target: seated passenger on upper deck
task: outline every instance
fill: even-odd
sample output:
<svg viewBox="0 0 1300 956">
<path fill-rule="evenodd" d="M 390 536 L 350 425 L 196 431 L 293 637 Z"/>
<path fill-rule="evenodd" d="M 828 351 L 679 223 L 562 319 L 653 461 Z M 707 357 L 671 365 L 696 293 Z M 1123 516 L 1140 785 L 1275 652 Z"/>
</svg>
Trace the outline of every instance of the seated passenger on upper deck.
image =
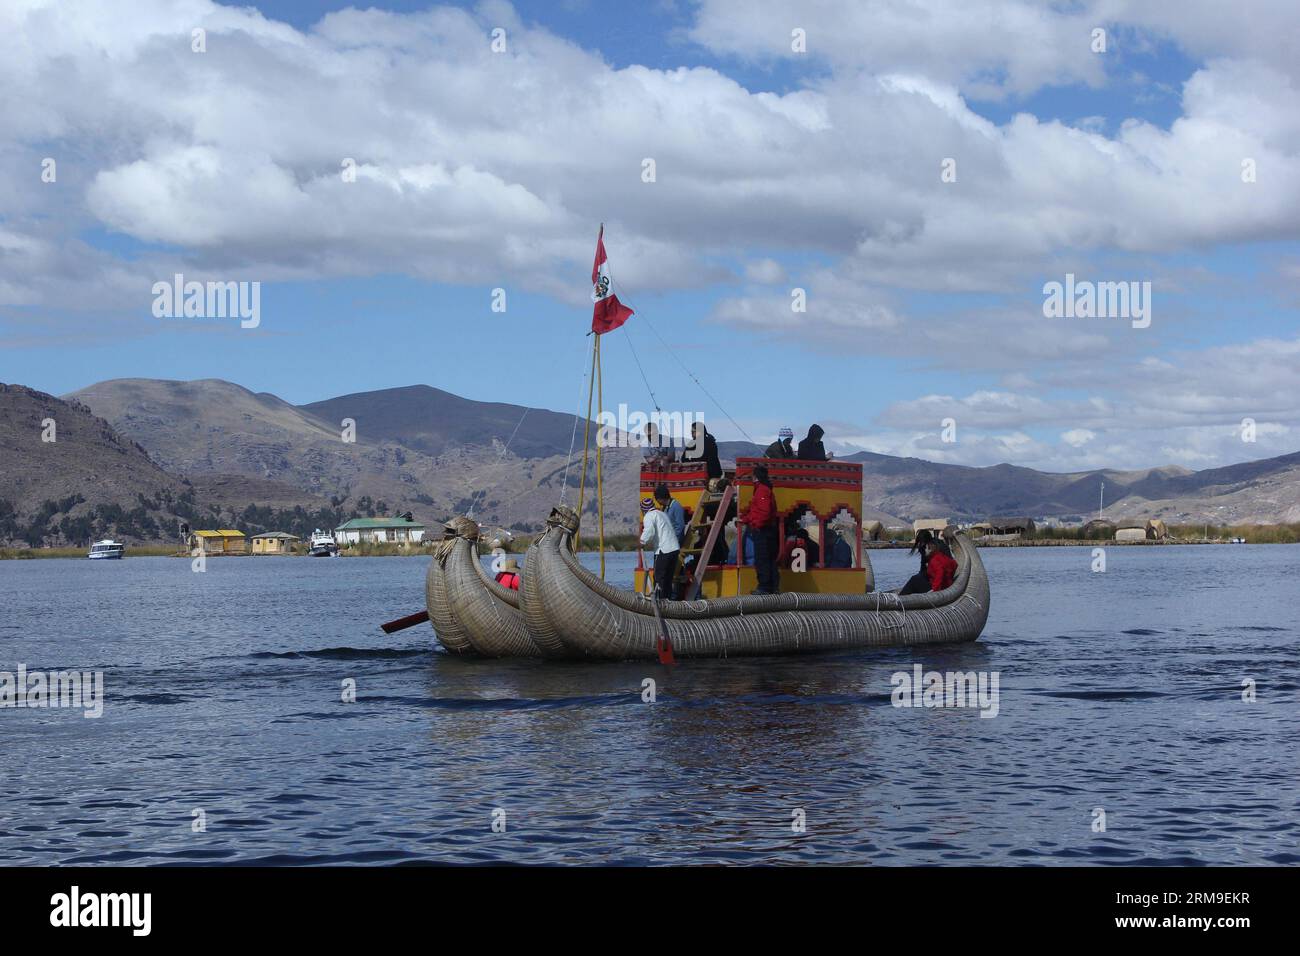
<svg viewBox="0 0 1300 956">
<path fill-rule="evenodd" d="M 796 455 L 792 445 L 793 431 L 788 426 L 780 428 L 778 440 L 769 445 L 764 453 L 764 457 L 778 459 L 795 459 Z"/>
<path fill-rule="evenodd" d="M 818 424 L 812 424 L 807 435 L 799 444 L 797 456 L 799 460 L 812 461 L 828 461 L 832 456 L 828 455 L 821 440 L 824 435 L 823 429 Z"/>
<path fill-rule="evenodd" d="M 643 457 L 646 466 L 655 469 L 675 462 L 675 452 L 670 439 L 666 439 L 653 422 L 648 422 L 644 430 L 644 444 Z"/>
<path fill-rule="evenodd" d="M 723 474 L 716 440 L 707 430 L 703 422 L 697 421 L 692 428 L 692 438 L 683 451 L 681 458 L 682 462 L 702 461 L 706 467 L 706 472 L 709 479 L 720 478 Z"/>
</svg>

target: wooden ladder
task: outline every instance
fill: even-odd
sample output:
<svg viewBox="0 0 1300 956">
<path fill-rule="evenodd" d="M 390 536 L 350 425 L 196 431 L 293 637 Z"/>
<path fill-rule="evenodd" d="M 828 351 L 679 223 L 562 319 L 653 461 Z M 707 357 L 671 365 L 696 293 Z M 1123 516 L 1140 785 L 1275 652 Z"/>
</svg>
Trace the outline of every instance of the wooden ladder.
<svg viewBox="0 0 1300 956">
<path fill-rule="evenodd" d="M 725 520 L 728 510 L 736 495 L 736 484 L 732 480 L 721 494 L 704 491 L 685 530 L 674 575 L 674 590 L 683 583 L 687 584 L 684 600 L 695 600 L 698 595 L 714 548 L 725 525 Z M 685 575 L 684 561 L 692 554 L 697 558 L 693 576 L 687 581 Z M 716 503 L 712 519 L 707 513 Z"/>
</svg>

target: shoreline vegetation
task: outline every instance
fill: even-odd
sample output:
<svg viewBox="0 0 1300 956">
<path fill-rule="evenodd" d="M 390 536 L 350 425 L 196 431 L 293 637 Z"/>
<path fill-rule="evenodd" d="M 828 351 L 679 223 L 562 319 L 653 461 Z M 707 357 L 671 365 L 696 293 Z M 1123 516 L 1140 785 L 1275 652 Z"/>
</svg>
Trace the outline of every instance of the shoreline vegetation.
<svg viewBox="0 0 1300 956">
<path fill-rule="evenodd" d="M 1039 528 L 1031 535 L 1014 539 L 985 542 L 973 539 L 978 547 L 1145 546 L 1228 544 L 1238 537 L 1248 544 L 1300 544 L 1300 523 L 1267 525 L 1171 525 L 1166 539 L 1118 542 L 1112 537 L 1084 537 L 1082 528 Z M 428 556 L 436 539 L 415 546 L 392 544 L 367 544 L 351 545 L 340 550 L 339 557 Z M 0 560 L 15 559 L 86 558 L 88 547 L 0 547 Z M 124 559 L 135 557 L 169 557 L 192 558 L 194 554 L 171 545 L 152 544 L 128 545 Z M 896 536 L 888 540 L 863 542 L 864 551 L 911 547 L 910 533 L 891 528 Z M 637 534 L 606 535 L 605 550 L 609 552 L 636 552 L 639 542 Z M 522 554 L 532 542 L 533 535 L 517 534 L 502 545 L 509 554 Z M 232 555 L 210 554 L 209 558 L 240 557 L 256 558 L 275 557 L 307 557 L 307 547 L 299 546 L 289 555 L 249 554 Z M 582 551 L 595 551 L 597 539 L 595 535 L 582 535 Z M 490 553 L 489 541 L 481 544 L 483 554 Z"/>
</svg>

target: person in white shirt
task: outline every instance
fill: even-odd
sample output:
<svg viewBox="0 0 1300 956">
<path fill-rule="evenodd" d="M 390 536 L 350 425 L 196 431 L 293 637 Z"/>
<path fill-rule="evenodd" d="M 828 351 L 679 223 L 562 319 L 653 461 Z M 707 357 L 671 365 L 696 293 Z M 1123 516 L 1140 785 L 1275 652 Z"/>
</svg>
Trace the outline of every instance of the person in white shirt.
<svg viewBox="0 0 1300 956">
<path fill-rule="evenodd" d="M 679 555 L 680 543 L 671 521 L 664 509 L 670 504 L 671 497 L 665 486 L 660 486 L 655 493 L 655 508 L 647 512 L 643 519 L 643 530 L 640 540 L 642 547 L 649 546 L 654 549 L 654 577 L 656 592 L 661 599 L 668 600 L 672 597 L 673 580 Z"/>
</svg>

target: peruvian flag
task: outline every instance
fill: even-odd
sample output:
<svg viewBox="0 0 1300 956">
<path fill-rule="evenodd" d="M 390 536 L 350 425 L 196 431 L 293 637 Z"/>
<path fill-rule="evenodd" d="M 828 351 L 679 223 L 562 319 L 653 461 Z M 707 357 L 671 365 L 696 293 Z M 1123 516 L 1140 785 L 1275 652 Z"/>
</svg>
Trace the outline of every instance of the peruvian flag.
<svg viewBox="0 0 1300 956">
<path fill-rule="evenodd" d="M 601 334 L 619 328 L 633 314 L 633 310 L 621 304 L 617 297 L 611 290 L 611 285 L 606 266 L 607 258 L 603 242 L 603 223 L 599 232 L 592 274 L 594 310 L 593 314 L 592 331 Z"/>
</svg>

